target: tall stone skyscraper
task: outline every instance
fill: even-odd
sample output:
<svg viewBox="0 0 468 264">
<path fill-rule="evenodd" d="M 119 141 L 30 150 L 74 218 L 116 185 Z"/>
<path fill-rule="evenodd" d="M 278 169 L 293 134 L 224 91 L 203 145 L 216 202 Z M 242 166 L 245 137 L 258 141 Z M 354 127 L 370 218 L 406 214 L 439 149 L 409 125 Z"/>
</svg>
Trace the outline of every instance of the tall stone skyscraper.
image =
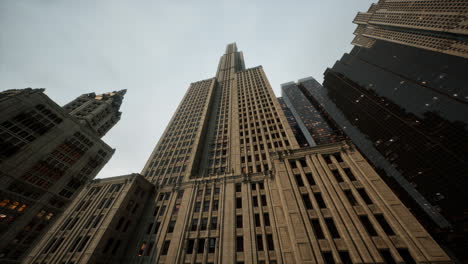
<svg viewBox="0 0 468 264">
<path fill-rule="evenodd" d="M 352 145 L 342 142 L 307 148 L 299 147 L 261 66 L 245 69 L 242 52 L 238 51 L 235 44 L 229 44 L 220 60 L 215 78 L 192 83 L 141 173 L 156 186 L 156 193 L 139 222 L 140 228 L 130 242 L 124 263 L 391 263 L 405 261 L 409 263 L 451 263 L 449 259 Z"/>
<path fill-rule="evenodd" d="M 123 93 L 119 92 L 95 96 L 92 102 L 87 98 L 88 106 L 82 107 L 82 111 L 70 111 L 59 106 L 43 93 L 44 89 L 27 89 L 0 91 L 0 259 L 0 263 L 18 263 L 55 220 L 66 208 L 85 184 L 95 177 L 100 170 L 109 160 L 115 151 L 101 140 L 101 136 L 115 123 Z M 71 110 L 86 100 L 82 96 L 68 105 Z M 89 118 L 89 125 L 82 120 Z M 100 99 L 106 98 L 105 102 Z M 108 98 L 112 98 L 112 103 Z"/>
</svg>

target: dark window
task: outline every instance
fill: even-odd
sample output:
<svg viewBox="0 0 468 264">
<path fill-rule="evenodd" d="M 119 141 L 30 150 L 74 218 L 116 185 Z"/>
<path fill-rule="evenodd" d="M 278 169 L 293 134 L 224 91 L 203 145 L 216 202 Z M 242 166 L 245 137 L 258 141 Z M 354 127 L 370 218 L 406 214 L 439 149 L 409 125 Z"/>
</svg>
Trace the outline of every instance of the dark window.
<svg viewBox="0 0 468 264">
<path fill-rule="evenodd" d="M 217 228 L 217 217 L 211 217 L 210 228 L 212 230 L 218 229 Z"/>
<path fill-rule="evenodd" d="M 335 264 L 335 262 L 333 256 L 331 252 L 323 252 L 324 263 L 327 264 Z"/>
<path fill-rule="evenodd" d="M 340 251 L 339 254 L 341 260 L 343 264 L 353 264 L 353 263 L 348 252 L 346 251 Z"/>
<path fill-rule="evenodd" d="M 242 199 L 240 198 L 236 198 L 236 208 L 242 208 Z"/>
<path fill-rule="evenodd" d="M 201 221 L 200 230 L 205 230 L 207 229 L 208 219 L 206 218 L 202 218 Z"/>
<path fill-rule="evenodd" d="M 90 236 L 86 236 L 81 242 L 77 250 L 77 252 L 81 252 L 84 248 L 88 242 L 90 238 Z"/>
<path fill-rule="evenodd" d="M 297 165 L 295 160 L 290 160 L 289 162 L 292 169 L 297 168 Z"/>
<path fill-rule="evenodd" d="M 194 212 L 200 212 L 201 202 L 196 202 L 194 208 Z"/>
<path fill-rule="evenodd" d="M 332 218 L 327 218 L 326 217 L 325 222 L 330 233 L 333 239 L 334 238 L 340 238 L 339 232 L 338 231 L 336 227 Z"/>
<path fill-rule="evenodd" d="M 263 215 L 264 221 L 264 225 L 266 226 L 270 226 L 270 220 L 269 215 L 268 213 L 264 213 Z"/>
<path fill-rule="evenodd" d="M 379 223 L 380 225 L 387 235 L 392 236 L 390 235 L 395 235 L 394 231 L 393 230 L 388 223 L 385 218 L 382 214 L 376 214 L 375 217 Z"/>
<path fill-rule="evenodd" d="M 50 252 L 51 253 L 55 253 L 59 246 L 63 244 L 62 243 L 64 239 L 63 237 L 61 238 L 55 243 Z"/>
<path fill-rule="evenodd" d="M 316 184 L 313 177 L 312 173 L 305 173 L 305 175 L 308 181 L 309 185 L 316 185 Z"/>
<path fill-rule="evenodd" d="M 262 206 L 267 206 L 267 202 L 266 197 L 265 195 L 261 195 L 261 202 Z"/>
<path fill-rule="evenodd" d="M 198 254 L 203 253 L 204 253 L 205 241 L 205 239 L 199 239 L 198 242 L 198 248 L 197 252 Z"/>
<path fill-rule="evenodd" d="M 103 253 L 107 253 L 108 251 L 111 247 L 114 241 L 114 238 L 109 238 L 107 241 L 105 246 L 103 250 Z M 144 241 L 144 246 L 142 246 L 141 253 L 142 254 L 146 246 L 146 244 Z"/>
<path fill-rule="evenodd" d="M 195 240 L 193 239 L 189 239 L 187 243 L 186 253 L 188 254 L 192 254 L 193 252 L 194 244 Z"/>
<path fill-rule="evenodd" d="M 269 251 L 275 250 L 274 249 L 274 243 L 273 238 L 271 234 L 267 234 L 266 239 L 267 237 L 267 246 Z"/>
<path fill-rule="evenodd" d="M 257 183 L 259 184 L 259 189 L 262 190 L 264 189 L 264 183 L 262 182 Z"/>
<path fill-rule="evenodd" d="M 123 223 L 125 219 L 123 218 L 125 217 L 120 217 L 120 218 L 117 224 L 116 229 L 117 230 L 119 230 Z"/>
<path fill-rule="evenodd" d="M 161 255 L 167 255 L 170 244 L 170 242 L 171 241 L 167 240 L 166 241 L 165 240 L 161 249 Z"/>
<path fill-rule="evenodd" d="M 370 198 L 367 194 L 367 192 L 363 189 L 358 189 L 358 192 L 367 205 L 373 204 L 372 200 Z"/>
<path fill-rule="evenodd" d="M 398 249 L 398 252 L 405 262 L 407 264 L 413 264 L 417 263 L 415 261 L 408 250 L 406 249 Z"/>
<path fill-rule="evenodd" d="M 348 177 L 351 181 L 356 181 L 356 179 L 354 175 L 350 169 L 348 168 L 343 168 L 344 171 Z"/>
<path fill-rule="evenodd" d="M 79 236 L 79 237 L 75 239 L 75 240 L 72 244 L 69 249 L 69 252 L 73 252 L 76 248 L 78 245 L 78 244 L 82 238 L 82 236 Z"/>
<path fill-rule="evenodd" d="M 241 183 L 237 183 L 236 182 L 235 187 L 236 192 L 241 192 Z"/>
<path fill-rule="evenodd" d="M 320 223 L 318 219 L 311 219 L 311 224 L 314 232 L 318 240 L 319 239 L 323 239 L 325 238 Z"/>
<path fill-rule="evenodd" d="M 237 215 L 236 218 L 236 227 L 238 228 L 242 228 L 243 226 L 243 219 L 242 215 Z"/>
<path fill-rule="evenodd" d="M 321 193 L 314 193 L 314 197 L 320 208 L 326 208 L 326 205 L 322 197 Z"/>
<path fill-rule="evenodd" d="M 145 233 L 150 234 L 153 226 L 153 223 L 151 223 L 148 225 L 147 232 Z M 123 219 L 122 217 L 121 219 Z"/>
<path fill-rule="evenodd" d="M 209 207 L 210 203 L 209 201 L 204 201 L 203 204 L 203 212 L 208 212 L 209 211 Z"/>
<path fill-rule="evenodd" d="M 152 233 L 157 234 L 158 231 L 160 226 L 160 222 L 156 222 L 154 232 Z"/>
<path fill-rule="evenodd" d="M 391 254 L 389 250 L 382 249 L 380 250 L 379 251 L 381 256 L 384 261 L 385 264 L 396 264 L 396 263 Z"/>
<path fill-rule="evenodd" d="M 197 229 L 198 221 L 198 219 L 192 219 L 191 229 L 189 230 L 194 231 L 198 230 Z"/>
<path fill-rule="evenodd" d="M 257 227 L 261 226 L 260 215 L 258 214 L 254 214 L 255 224 L 256 228 Z"/>
<path fill-rule="evenodd" d="M 304 186 L 304 181 L 303 183 L 302 176 L 299 174 L 295 174 L 294 177 L 295 175 L 296 182 L 299 187 Z"/>
<path fill-rule="evenodd" d="M 215 252 L 216 242 L 216 238 L 209 238 L 208 243 L 208 253 L 213 253 Z"/>
<path fill-rule="evenodd" d="M 339 162 L 343 162 L 343 160 L 340 154 L 341 153 L 335 153 L 334 156 L 337 160 Z"/>
<path fill-rule="evenodd" d="M 131 223 L 131 220 L 127 220 L 127 221 L 122 232 L 126 232 Z"/>
<path fill-rule="evenodd" d="M 251 189 L 254 190 L 256 190 L 256 183 L 252 183 L 251 185 Z"/>
<path fill-rule="evenodd" d="M 257 250 L 259 251 L 263 251 L 264 249 L 262 235 L 257 235 L 256 238 L 257 246 Z"/>
<path fill-rule="evenodd" d="M 176 221 L 175 220 L 171 220 L 169 223 L 168 227 L 168 231 L 166 232 L 171 233 L 172 233 L 174 229 Z"/>
<path fill-rule="evenodd" d="M 258 201 L 257 196 L 252 196 L 253 207 L 258 207 Z"/>
<path fill-rule="evenodd" d="M 377 233 L 372 224 L 368 218 L 367 216 L 363 215 L 359 216 L 359 217 L 366 230 L 370 236 L 377 236 Z"/>
<path fill-rule="evenodd" d="M 305 159 L 299 159 L 299 161 L 302 167 L 307 167 L 307 164 Z"/>
<path fill-rule="evenodd" d="M 347 198 L 349 202 L 352 206 L 358 205 L 357 201 L 352 193 L 352 191 L 350 190 L 344 190 L 345 195 Z"/>
<path fill-rule="evenodd" d="M 236 252 L 243 252 L 244 250 L 244 243 L 243 238 L 242 236 L 238 236 L 237 238 L 236 236 Z"/>
<path fill-rule="evenodd" d="M 313 207 L 310 199 L 308 194 L 303 194 L 302 197 L 304 204 L 307 210 L 308 209 L 313 209 Z"/>
<path fill-rule="evenodd" d="M 96 228 L 100 222 L 103 217 L 103 214 L 102 214 L 98 216 L 94 222 L 93 226 L 92 227 L 92 228 Z"/>
<path fill-rule="evenodd" d="M 334 176 L 337 181 L 338 182 L 342 182 L 344 181 L 338 170 L 332 170 L 332 172 Z"/>
<path fill-rule="evenodd" d="M 329 155 L 322 155 L 322 156 L 326 162 L 328 164 L 332 164 L 332 161 Z"/>
</svg>

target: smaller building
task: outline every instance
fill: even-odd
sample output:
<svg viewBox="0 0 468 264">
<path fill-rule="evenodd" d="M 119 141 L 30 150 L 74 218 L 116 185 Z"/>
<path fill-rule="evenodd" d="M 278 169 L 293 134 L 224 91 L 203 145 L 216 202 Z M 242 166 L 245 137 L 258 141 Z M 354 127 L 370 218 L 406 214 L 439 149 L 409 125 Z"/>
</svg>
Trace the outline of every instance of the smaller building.
<svg viewBox="0 0 468 264">
<path fill-rule="evenodd" d="M 137 226 L 148 198 L 152 197 L 154 186 L 138 173 L 116 177 L 94 180 L 82 190 L 72 204 L 50 229 L 44 237 L 33 249 L 24 263 L 97 263 L 119 263 L 123 256 L 127 244 Z"/>
</svg>

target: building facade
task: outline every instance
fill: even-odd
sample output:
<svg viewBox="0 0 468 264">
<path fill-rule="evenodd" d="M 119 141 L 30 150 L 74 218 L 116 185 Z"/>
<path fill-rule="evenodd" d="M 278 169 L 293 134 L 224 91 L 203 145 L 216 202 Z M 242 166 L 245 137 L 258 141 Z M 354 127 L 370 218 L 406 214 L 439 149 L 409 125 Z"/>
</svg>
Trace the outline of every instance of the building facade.
<svg viewBox="0 0 468 264">
<path fill-rule="evenodd" d="M 321 85 L 313 78 L 299 80 L 299 83 L 290 82 L 281 85 L 282 97 L 286 105 L 291 112 L 299 128 L 310 146 L 333 143 L 341 141 L 345 139 L 342 132 L 319 103 L 315 99 L 311 94 L 316 89 L 320 89 Z"/>
<path fill-rule="evenodd" d="M 0 263 L 18 263 L 31 247 L 44 233 L 57 216 L 61 214 L 83 186 L 94 177 L 113 155 L 114 150 L 102 141 L 99 134 L 93 130 L 83 125 L 79 118 L 71 115 L 55 103 L 43 93 L 44 89 L 34 89 L 29 88 L 18 90 L 8 90 L 0 93 L 0 166 Z"/>
<path fill-rule="evenodd" d="M 381 40 L 405 45 L 460 57 L 468 58 L 468 6 L 465 0 L 447 0 L 443 1 L 433 0 L 379 0 L 377 4 L 372 4 L 367 12 L 359 12 L 353 22 L 358 25 L 354 33 L 356 35 L 351 44 L 362 47 L 369 48 L 373 46 L 377 40 Z"/>
<path fill-rule="evenodd" d="M 156 186 L 156 198 L 150 202 L 139 223 L 141 227 L 135 234 L 122 263 L 392 263 L 404 261 L 408 263 L 452 263 L 447 256 L 363 158 L 356 149 L 344 142 L 320 145 L 312 148 L 300 148 L 261 67 L 245 68 L 242 55 L 234 44 L 229 44 L 220 60 L 216 77 L 191 84 L 186 94 L 142 171 L 142 175 Z"/>
<path fill-rule="evenodd" d="M 147 201 L 154 198 L 154 186 L 147 181 L 139 174 L 121 176 L 94 180 L 79 193 L 74 201 L 30 253 L 24 263 L 91 263 L 95 264 L 104 263 L 119 263 L 124 256 L 127 243 L 138 226 L 138 220 L 144 210 Z"/>
</svg>

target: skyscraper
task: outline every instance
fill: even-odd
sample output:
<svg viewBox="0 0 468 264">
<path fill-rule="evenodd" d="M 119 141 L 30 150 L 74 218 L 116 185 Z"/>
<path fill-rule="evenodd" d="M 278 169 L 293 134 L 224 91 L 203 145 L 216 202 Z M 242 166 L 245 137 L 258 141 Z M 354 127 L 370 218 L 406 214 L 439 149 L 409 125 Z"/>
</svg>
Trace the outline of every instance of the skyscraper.
<svg viewBox="0 0 468 264">
<path fill-rule="evenodd" d="M 43 93 L 44 89 L 28 89 L 8 90 L 0 93 L 0 251 L 0 263 L 18 263 L 31 247 L 44 233 L 57 216 L 61 214 L 83 186 L 94 177 L 113 155 L 114 150 L 100 139 L 103 134 L 96 130 L 91 129 L 81 121 L 81 115 L 69 113 L 55 103 Z M 106 115 L 89 107 L 86 111 L 89 117 L 98 124 L 106 123 Z M 118 107 L 105 109 L 110 113 L 118 112 Z M 123 94 L 117 95 L 121 101 Z M 106 126 L 106 131 L 113 125 Z M 93 105 L 100 104 L 93 101 Z"/>
<path fill-rule="evenodd" d="M 355 47 L 324 73 L 324 89 L 315 89 L 314 96 L 372 163 L 386 172 L 393 180 L 394 186 L 405 193 L 407 204 L 413 203 L 412 210 L 431 232 L 456 252 L 460 259 L 468 259 L 465 249 L 468 245 L 466 239 L 467 205 L 458 201 L 468 200 L 465 190 L 468 188 L 467 173 L 468 157 L 465 152 L 468 147 L 467 134 L 467 109 L 468 95 L 466 70 L 468 66 L 466 48 L 466 28 L 468 3 L 464 1 L 380 1 L 364 13 L 359 13 L 354 21 L 358 26 L 353 43 Z"/>
<path fill-rule="evenodd" d="M 344 142 L 300 149 L 261 66 L 245 69 L 242 52 L 237 51 L 236 44 L 229 44 L 220 60 L 216 77 L 192 83 L 141 173 L 157 187 L 157 193 L 140 220 L 140 228 L 129 246 L 124 263 L 324 263 L 367 263 L 401 261 L 450 263 L 449 259 L 356 150 Z"/>
</svg>

